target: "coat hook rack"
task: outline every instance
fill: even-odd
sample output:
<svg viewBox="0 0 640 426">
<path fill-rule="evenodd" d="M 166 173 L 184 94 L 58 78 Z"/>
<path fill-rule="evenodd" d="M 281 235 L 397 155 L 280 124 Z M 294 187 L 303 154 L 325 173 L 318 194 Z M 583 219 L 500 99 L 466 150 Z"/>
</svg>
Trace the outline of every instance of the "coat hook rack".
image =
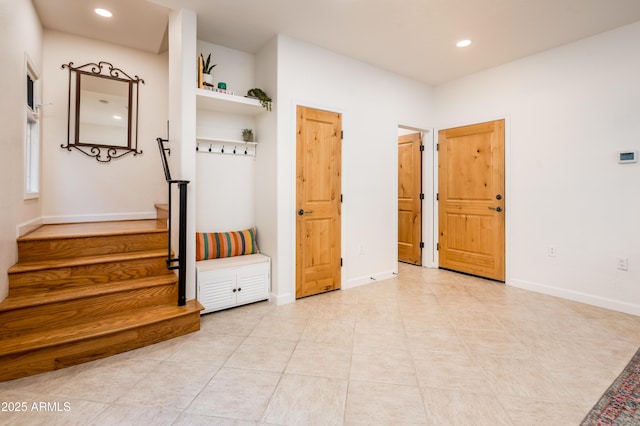
<svg viewBox="0 0 640 426">
<path fill-rule="evenodd" d="M 244 155 L 248 157 L 255 157 L 256 153 L 256 142 L 247 142 L 223 140 L 219 140 L 204 138 L 198 138 L 195 142 L 195 148 L 198 153 L 206 153 L 230 155 Z"/>
</svg>

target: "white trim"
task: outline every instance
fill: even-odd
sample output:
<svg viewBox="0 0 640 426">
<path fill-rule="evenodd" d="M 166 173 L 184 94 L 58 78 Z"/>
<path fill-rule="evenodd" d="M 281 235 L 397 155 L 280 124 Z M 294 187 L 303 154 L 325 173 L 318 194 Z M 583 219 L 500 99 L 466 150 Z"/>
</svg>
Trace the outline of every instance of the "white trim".
<svg viewBox="0 0 640 426">
<path fill-rule="evenodd" d="M 364 285 L 370 284 L 374 282 L 383 281 L 391 279 L 397 278 L 398 274 L 396 271 L 387 271 L 368 276 L 359 277 L 348 280 L 342 287 L 342 290 L 346 290 Z"/>
<path fill-rule="evenodd" d="M 271 291 L 269 302 L 273 303 L 277 306 L 288 304 L 295 302 L 295 298 L 291 293 L 287 293 L 282 295 L 278 295 L 272 292 Z"/>
<path fill-rule="evenodd" d="M 31 109 L 27 104 L 27 86 L 23 80 L 24 123 L 23 144 L 23 162 L 24 166 L 23 181 L 23 200 L 39 199 L 42 185 L 42 122 L 40 118 L 38 110 L 41 104 L 41 87 L 40 74 L 27 52 L 24 53 L 24 63 L 23 78 L 30 77 L 33 81 L 33 106 Z M 34 122 L 37 133 L 37 144 L 34 144 L 32 140 L 27 140 L 27 136 L 30 124 Z M 31 190 L 34 183 L 37 185 L 36 191 Z"/>
<path fill-rule="evenodd" d="M 432 255 L 428 262 L 423 262 L 423 266 L 431 268 L 438 268 L 438 253 L 437 246 L 439 238 L 438 237 L 438 200 L 435 199 L 438 192 L 438 151 L 436 150 L 437 140 L 437 133 L 436 129 L 432 129 L 430 141 L 431 163 L 430 162 L 431 196 L 431 216 L 430 225 L 432 234 L 431 247 L 431 253 Z M 423 179 L 424 177 L 424 161 L 423 163 Z"/>
<path fill-rule="evenodd" d="M 16 238 L 23 236 L 31 232 L 44 224 L 42 218 L 37 218 L 18 224 L 16 227 Z"/>
<path fill-rule="evenodd" d="M 640 316 L 640 305 L 630 304 L 604 297 L 592 295 L 580 292 L 523 280 L 515 279 L 507 282 L 509 286 L 543 294 L 558 297 L 564 299 L 587 304 L 616 311 L 630 314 Z"/>
<path fill-rule="evenodd" d="M 151 212 L 141 212 L 119 213 L 103 214 L 81 215 L 49 216 L 42 216 L 42 224 L 54 224 L 69 223 L 90 222 L 114 221 L 135 220 L 156 219 L 157 215 L 155 211 Z"/>
</svg>

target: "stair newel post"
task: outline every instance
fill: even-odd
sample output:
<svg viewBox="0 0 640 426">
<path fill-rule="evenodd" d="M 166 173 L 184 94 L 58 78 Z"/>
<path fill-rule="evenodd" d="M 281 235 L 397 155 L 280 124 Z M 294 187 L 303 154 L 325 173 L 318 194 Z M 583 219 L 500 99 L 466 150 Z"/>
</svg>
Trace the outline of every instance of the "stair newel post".
<svg viewBox="0 0 640 426">
<path fill-rule="evenodd" d="M 179 261 L 178 302 L 178 306 L 184 306 L 186 303 L 186 268 L 187 226 L 187 187 L 188 181 L 178 181 L 179 193 L 179 214 L 180 218 L 179 223 Z"/>
</svg>

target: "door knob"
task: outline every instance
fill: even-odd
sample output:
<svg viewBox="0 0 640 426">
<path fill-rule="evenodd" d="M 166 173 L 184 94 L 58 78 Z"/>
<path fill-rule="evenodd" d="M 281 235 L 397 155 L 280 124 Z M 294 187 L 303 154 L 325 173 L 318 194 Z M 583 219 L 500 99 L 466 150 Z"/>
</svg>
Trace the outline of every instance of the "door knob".
<svg viewBox="0 0 640 426">
<path fill-rule="evenodd" d="M 299 209 L 297 213 L 300 217 L 301 216 L 305 214 L 309 214 L 313 213 L 313 210 L 309 210 Z"/>
<path fill-rule="evenodd" d="M 502 195 L 501 194 L 497 194 L 496 197 L 497 200 L 501 200 L 502 199 Z"/>
<path fill-rule="evenodd" d="M 487 207 L 491 210 L 494 210 L 498 212 L 501 212 L 502 210 L 503 209 L 499 206 L 497 207 Z"/>
</svg>

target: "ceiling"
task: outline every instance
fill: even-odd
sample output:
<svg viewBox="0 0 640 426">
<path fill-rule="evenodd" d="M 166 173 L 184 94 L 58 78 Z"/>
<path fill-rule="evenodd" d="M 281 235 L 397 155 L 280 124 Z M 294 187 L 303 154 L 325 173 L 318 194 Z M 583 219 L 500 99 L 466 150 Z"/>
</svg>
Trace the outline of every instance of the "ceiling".
<svg viewBox="0 0 640 426">
<path fill-rule="evenodd" d="M 44 27 L 157 53 L 167 49 L 166 33 L 169 8 L 186 8 L 196 11 L 198 16 L 198 39 L 255 54 L 277 33 L 304 41 L 431 85 L 437 85 L 466 75 L 628 24 L 640 21 L 640 0 L 272 0 L 33 0 Z M 108 21 L 92 13 L 95 7 L 111 9 L 115 16 Z M 473 40 L 469 47 L 457 48 L 454 43 L 465 38 Z"/>
</svg>

